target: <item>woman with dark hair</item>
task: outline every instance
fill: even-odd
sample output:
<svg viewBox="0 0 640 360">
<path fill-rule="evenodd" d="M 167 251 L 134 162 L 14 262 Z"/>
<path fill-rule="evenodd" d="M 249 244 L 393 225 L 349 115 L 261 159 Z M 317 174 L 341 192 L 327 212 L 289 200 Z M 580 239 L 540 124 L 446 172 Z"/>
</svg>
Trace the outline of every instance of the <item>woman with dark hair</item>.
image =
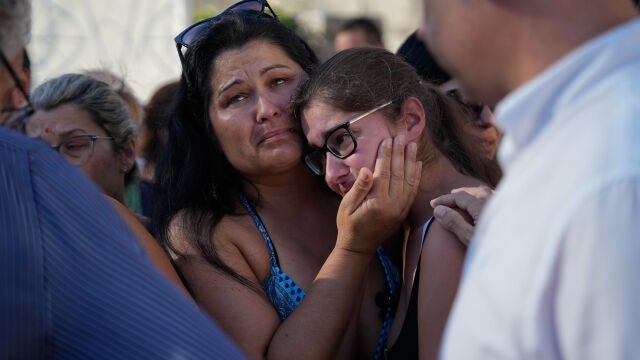
<svg viewBox="0 0 640 360">
<path fill-rule="evenodd" d="M 219 16 L 191 26 L 176 38 L 183 69 L 176 116 L 170 121 L 168 146 L 156 170 L 155 226 L 159 239 L 167 247 L 195 301 L 219 323 L 250 358 L 351 358 L 358 356 L 372 358 L 386 338 L 386 331 L 375 301 L 376 294 L 396 284 L 386 282 L 385 271 L 394 274 L 393 266 L 382 250 L 377 251 L 379 261 L 374 261 L 377 247 L 398 228 L 355 237 L 355 227 L 368 227 L 367 221 L 379 221 L 398 226 L 402 217 L 402 199 L 411 199 L 416 187 L 407 186 L 394 200 L 387 196 L 364 200 L 357 191 L 339 210 L 348 216 L 341 220 L 349 226 L 340 235 L 336 228 L 336 216 L 340 200 L 307 170 L 302 160 L 305 144 L 299 127 L 290 112 L 290 100 L 298 85 L 318 61 L 305 42 L 273 17 L 263 13 L 265 2 L 242 2 Z M 358 207 L 362 202 L 371 207 L 390 207 L 400 209 L 394 216 L 361 220 Z M 385 191 L 378 171 L 375 183 L 370 173 L 360 188 L 368 190 L 372 182 L 375 189 Z M 239 8 L 248 4 L 262 6 L 257 9 Z M 391 305 L 384 303 L 384 313 L 389 313 Z M 391 154 L 385 152 L 386 165 Z M 408 181 L 418 175 L 410 173 Z"/>
<path fill-rule="evenodd" d="M 148 181 L 153 182 L 156 165 L 166 145 L 168 135 L 166 127 L 174 111 L 175 103 L 180 87 L 180 83 L 177 79 L 161 86 L 154 92 L 149 101 L 144 107 L 144 115 L 141 126 L 139 137 L 140 142 L 139 155 L 144 166 L 141 166 L 141 178 Z"/>
<path fill-rule="evenodd" d="M 323 173 L 330 188 L 343 196 L 354 187 L 355 180 L 363 168 L 374 168 L 379 143 L 385 143 L 389 137 L 402 137 L 405 141 L 417 143 L 417 158 L 423 162 L 422 174 L 417 195 L 410 206 L 407 221 L 410 231 L 405 243 L 403 282 L 396 317 L 387 342 L 386 358 L 410 359 L 414 358 L 429 359 L 436 358 L 447 317 L 456 293 L 466 248 L 454 235 L 444 230 L 440 224 L 432 221 L 433 210 L 429 205 L 430 200 L 455 188 L 466 186 L 480 186 L 491 182 L 492 177 L 486 165 L 487 159 L 475 151 L 467 152 L 474 140 L 463 129 L 465 116 L 460 108 L 448 97 L 419 77 L 414 68 L 395 55 L 385 50 L 370 48 L 354 48 L 339 53 L 320 66 L 302 86 L 299 95 L 293 100 L 295 114 L 302 122 L 302 128 L 313 150 L 305 157 L 309 167 L 319 175 Z M 383 230 L 382 224 L 368 231 Z"/>
</svg>

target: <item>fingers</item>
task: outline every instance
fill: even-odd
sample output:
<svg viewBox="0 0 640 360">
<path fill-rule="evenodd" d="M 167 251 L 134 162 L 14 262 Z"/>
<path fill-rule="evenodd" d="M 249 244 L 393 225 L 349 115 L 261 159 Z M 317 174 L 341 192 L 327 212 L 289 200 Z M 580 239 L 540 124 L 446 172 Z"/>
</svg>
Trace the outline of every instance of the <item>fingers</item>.
<svg viewBox="0 0 640 360">
<path fill-rule="evenodd" d="M 446 206 L 436 206 L 434 209 L 434 217 L 444 228 L 456 235 L 457 238 L 466 246 L 468 246 L 474 233 L 474 227 L 466 221 L 460 213 Z"/>
<path fill-rule="evenodd" d="M 432 200 L 430 203 L 432 207 L 441 206 L 456 207 L 465 211 L 472 217 L 475 223 L 478 219 L 486 201 L 494 192 L 488 187 L 484 186 L 479 187 L 461 188 L 452 190 L 451 194 L 446 194 Z"/>
<path fill-rule="evenodd" d="M 485 198 L 490 196 L 493 194 L 493 190 L 490 187 L 486 186 L 479 186 L 475 187 L 465 187 L 454 189 L 450 192 L 452 193 L 465 192 L 472 195 L 477 198 Z"/>
<path fill-rule="evenodd" d="M 444 194 L 430 201 L 430 205 L 435 209 L 438 205 L 439 206 L 458 207 L 457 201 L 457 197 L 461 195 L 449 194 Z"/>
<path fill-rule="evenodd" d="M 456 235 L 463 244 L 468 245 L 475 229 L 474 226 L 477 222 L 486 201 L 494 192 L 488 187 L 484 186 L 478 187 L 453 189 L 450 194 L 443 195 L 435 199 L 431 200 L 430 204 L 434 209 L 434 216 L 439 223 L 446 229 Z"/>
<path fill-rule="evenodd" d="M 374 171 L 375 186 L 381 191 L 386 191 L 386 195 L 392 198 L 417 190 L 421 175 L 422 163 L 417 160 L 417 144 L 413 143 L 406 144 L 406 138 L 402 135 L 392 139 L 385 139 L 381 144 L 379 148 Z"/>
<path fill-rule="evenodd" d="M 417 144 L 413 142 L 408 144 L 407 153 L 405 160 L 405 180 L 408 186 L 413 187 L 417 190 L 420 180 L 422 172 L 422 162 L 417 160 Z"/>
<path fill-rule="evenodd" d="M 346 214 L 353 214 L 366 198 L 370 191 L 373 185 L 373 177 L 371 171 L 367 168 L 361 168 L 357 178 L 353 186 L 344 196 L 339 207 L 348 213 Z"/>
<path fill-rule="evenodd" d="M 409 160 L 409 159 L 405 157 L 405 148 L 406 144 L 405 137 L 400 135 L 393 139 L 393 149 L 391 163 L 391 177 L 389 187 L 389 194 L 392 198 L 403 193 L 405 185 L 405 162 Z"/>
<path fill-rule="evenodd" d="M 400 137 L 393 140 L 389 138 L 382 141 L 379 147 L 373 173 L 365 168 L 361 168 L 357 178 L 352 187 L 343 198 L 338 213 L 337 222 L 341 246 L 367 253 L 372 251 L 392 233 L 399 228 L 406 219 L 407 214 L 413 203 L 418 189 L 422 166 L 421 162 L 416 161 L 417 153 L 416 144 L 406 145 L 405 139 Z"/>
<path fill-rule="evenodd" d="M 380 191 L 386 192 L 388 190 L 391 174 L 390 170 L 391 166 L 392 140 L 389 138 L 383 140 L 379 147 L 377 156 L 374 168 L 373 176 L 375 180 L 376 186 Z"/>
</svg>

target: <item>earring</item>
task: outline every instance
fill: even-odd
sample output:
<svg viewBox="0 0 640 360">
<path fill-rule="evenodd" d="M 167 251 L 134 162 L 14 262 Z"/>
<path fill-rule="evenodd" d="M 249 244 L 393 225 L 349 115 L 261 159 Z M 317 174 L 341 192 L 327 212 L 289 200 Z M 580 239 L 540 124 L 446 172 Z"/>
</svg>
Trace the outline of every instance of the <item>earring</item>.
<svg viewBox="0 0 640 360">
<path fill-rule="evenodd" d="M 124 164 L 121 168 L 121 170 L 124 174 L 125 173 L 128 171 L 128 167 L 125 165 Z"/>
</svg>

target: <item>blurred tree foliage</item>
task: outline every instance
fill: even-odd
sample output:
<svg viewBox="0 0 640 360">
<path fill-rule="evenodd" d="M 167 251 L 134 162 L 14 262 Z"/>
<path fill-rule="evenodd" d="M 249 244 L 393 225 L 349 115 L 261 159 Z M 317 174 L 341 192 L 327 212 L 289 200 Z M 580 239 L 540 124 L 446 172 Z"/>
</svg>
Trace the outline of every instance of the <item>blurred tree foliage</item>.
<svg viewBox="0 0 640 360">
<path fill-rule="evenodd" d="M 299 23 L 295 18 L 282 9 L 277 7 L 273 7 L 274 12 L 276 13 L 280 21 L 295 32 L 304 39 L 305 39 L 321 60 L 326 59 L 333 54 L 332 42 L 329 41 L 324 34 L 315 34 L 309 31 L 304 25 Z M 207 5 L 194 8 L 193 17 L 193 22 L 195 22 L 212 17 L 219 14 L 228 7 L 218 7 Z"/>
<path fill-rule="evenodd" d="M 198 21 L 212 17 L 218 14 L 225 9 L 218 9 L 212 8 L 206 7 L 208 8 L 202 8 L 194 9 L 193 18 L 194 23 Z M 274 12 L 276 13 L 280 21 L 284 24 L 291 29 L 296 32 L 300 29 L 299 25 L 293 17 L 288 15 L 281 9 L 273 7 Z"/>
</svg>

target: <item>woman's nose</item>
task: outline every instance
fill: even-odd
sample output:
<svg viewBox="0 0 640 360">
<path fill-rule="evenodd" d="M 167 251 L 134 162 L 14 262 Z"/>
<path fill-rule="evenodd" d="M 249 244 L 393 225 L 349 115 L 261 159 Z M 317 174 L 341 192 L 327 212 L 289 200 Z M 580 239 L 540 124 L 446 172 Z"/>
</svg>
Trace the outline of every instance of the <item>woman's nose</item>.
<svg viewBox="0 0 640 360">
<path fill-rule="evenodd" d="M 325 170 L 325 180 L 331 189 L 339 193 L 338 186 L 343 180 L 345 175 L 348 174 L 348 168 L 343 162 L 343 160 L 339 159 L 328 152 L 326 155 Z"/>
<path fill-rule="evenodd" d="M 262 122 L 266 120 L 271 119 L 280 115 L 282 111 L 282 108 L 279 99 L 265 95 L 260 95 L 257 102 L 256 117 L 257 122 Z"/>
<path fill-rule="evenodd" d="M 486 128 L 490 127 L 494 125 L 494 119 L 493 114 L 488 106 L 484 105 L 481 111 L 480 116 L 478 116 L 474 123 L 479 127 L 482 128 Z"/>
</svg>

